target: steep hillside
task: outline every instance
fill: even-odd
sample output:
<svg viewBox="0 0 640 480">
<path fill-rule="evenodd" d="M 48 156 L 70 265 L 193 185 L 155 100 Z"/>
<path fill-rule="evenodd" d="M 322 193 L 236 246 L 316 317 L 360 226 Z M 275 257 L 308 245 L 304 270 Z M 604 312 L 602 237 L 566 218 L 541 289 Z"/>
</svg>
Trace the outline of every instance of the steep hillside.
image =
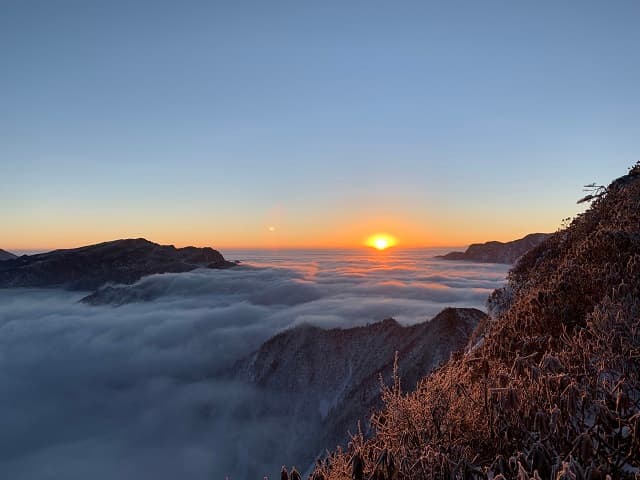
<svg viewBox="0 0 640 480">
<path fill-rule="evenodd" d="M 156 273 L 184 272 L 203 267 L 212 268 L 225 268 L 234 264 L 225 260 L 219 252 L 210 248 L 198 248 L 194 247 L 176 248 L 171 245 L 166 246 L 157 244 L 144 239 L 124 239 L 71 249 L 57 250 L 47 253 L 17 257 L 0 263 L 0 288 L 15 287 L 60 287 L 72 290 L 92 290 L 108 282 L 130 284 L 144 276 Z"/>
<path fill-rule="evenodd" d="M 0 261 L 10 260 L 13 259 L 17 258 L 17 256 L 5 250 L 0 249 Z"/>
<path fill-rule="evenodd" d="M 638 478 L 640 464 L 640 162 L 627 175 L 614 181 L 584 214 L 579 215 L 567 228 L 554 234 L 522 258 L 510 273 L 507 287 L 491 296 L 494 317 L 479 334 L 475 346 L 421 381 L 416 391 L 403 395 L 397 382 L 383 392 L 385 406 L 372 420 L 375 434 L 369 438 L 355 437 L 348 452 L 337 451 L 317 470 L 326 479 L 350 478 L 350 461 L 361 456 L 365 464 L 365 479 L 376 472 L 376 478 L 410 478 L 443 479 L 454 478 L 563 479 Z"/>
<path fill-rule="evenodd" d="M 515 262 L 524 254 L 544 241 L 550 235 L 543 233 L 532 233 L 520 239 L 508 242 L 491 241 L 480 244 L 472 244 L 463 252 L 451 252 L 441 256 L 435 257 L 447 260 L 458 260 L 471 261 L 485 263 L 500 263 L 511 264 Z"/>
<path fill-rule="evenodd" d="M 400 367 L 407 388 L 414 388 L 418 380 L 448 359 L 451 353 L 464 347 L 475 328 L 487 315 L 476 309 L 445 309 L 430 321 L 404 328 L 392 319 L 361 327 L 326 330 L 310 326 L 302 326 L 283 332 L 262 345 L 259 350 L 236 366 L 234 373 L 235 378 L 257 385 L 266 396 L 274 393 L 286 395 L 292 432 L 285 447 L 290 460 L 296 460 L 299 465 L 310 464 L 315 456 L 329 446 L 345 443 L 347 430 L 356 431 L 358 422 L 366 424 L 373 408 L 380 407 L 380 376 L 390 380 L 393 368 L 395 353 L 399 351 Z"/>
</svg>

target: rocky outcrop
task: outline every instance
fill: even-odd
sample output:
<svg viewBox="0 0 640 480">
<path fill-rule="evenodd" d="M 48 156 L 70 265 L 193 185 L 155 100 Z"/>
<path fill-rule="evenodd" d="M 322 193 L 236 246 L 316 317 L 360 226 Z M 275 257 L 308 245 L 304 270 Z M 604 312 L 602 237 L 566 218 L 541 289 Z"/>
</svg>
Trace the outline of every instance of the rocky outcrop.
<svg viewBox="0 0 640 480">
<path fill-rule="evenodd" d="M 455 260 L 472 261 L 482 263 L 496 263 L 513 264 L 524 254 L 544 241 L 551 234 L 539 233 L 532 233 L 520 239 L 508 242 L 492 241 L 480 244 L 472 244 L 463 252 L 451 252 L 441 256 L 435 257 L 447 260 Z"/>
<path fill-rule="evenodd" d="M 380 406 L 380 378 L 388 382 L 392 374 L 396 352 L 398 353 L 398 368 L 404 387 L 413 389 L 419 379 L 447 360 L 453 352 L 463 349 L 475 327 L 487 316 L 475 308 L 448 308 L 429 321 L 405 328 L 392 319 L 357 328 L 324 330 L 313 326 L 302 326 L 283 332 L 264 343 L 260 349 L 237 365 L 233 374 L 236 378 L 256 385 L 267 395 L 284 395 L 288 405 L 292 429 L 300 428 L 290 438 L 291 445 L 284 446 L 298 461 L 311 462 L 315 454 L 347 442 L 347 430 L 355 432 L 359 421 L 366 426 L 370 410 Z"/>
<path fill-rule="evenodd" d="M 13 259 L 17 258 L 17 256 L 5 250 L 0 249 L 0 261 L 10 260 Z"/>
<path fill-rule="evenodd" d="M 209 247 L 201 248 L 192 247 L 176 248 L 171 245 L 160 245 L 144 239 L 124 239 L 71 249 L 57 250 L 43 254 L 27 255 L 0 262 L 0 288 L 17 287 L 55 287 L 73 290 L 93 290 L 107 283 L 132 284 L 144 276 L 152 274 L 185 272 L 200 268 L 226 268 L 235 264 L 226 260 L 219 252 Z"/>
</svg>

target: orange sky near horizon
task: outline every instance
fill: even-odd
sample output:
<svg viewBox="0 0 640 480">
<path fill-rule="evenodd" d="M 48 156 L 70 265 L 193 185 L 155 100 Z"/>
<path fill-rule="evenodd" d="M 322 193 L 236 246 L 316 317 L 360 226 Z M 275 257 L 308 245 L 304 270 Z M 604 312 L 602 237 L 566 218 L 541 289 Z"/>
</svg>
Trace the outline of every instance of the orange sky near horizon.
<svg viewBox="0 0 640 480">
<path fill-rule="evenodd" d="M 149 198 L 146 202 L 128 203 L 123 199 L 116 202 L 97 202 L 92 205 L 70 202 L 61 203 L 58 197 L 48 203 L 23 203 L 0 211 L 4 230 L 0 232 L 0 248 L 10 251 L 44 251 L 61 248 L 70 248 L 124 238 L 144 238 L 157 243 L 178 246 L 210 246 L 219 250 L 249 248 L 346 248 L 363 247 L 368 237 L 376 233 L 388 233 L 397 239 L 397 248 L 432 247 L 463 247 L 473 243 L 495 240 L 510 241 L 530 233 L 556 231 L 564 218 L 574 216 L 587 205 L 576 205 L 579 189 L 553 189 L 542 195 L 514 186 L 508 185 L 490 194 L 468 201 L 461 189 L 452 189 L 447 197 L 431 195 L 428 189 L 419 194 L 390 195 L 377 192 L 348 191 L 324 198 L 302 197 L 300 202 L 275 202 L 263 206 L 243 205 L 241 196 L 224 202 L 185 204 L 170 196 Z"/>
<path fill-rule="evenodd" d="M 219 249 L 262 248 L 350 248 L 364 246 L 368 237 L 376 233 L 387 233 L 397 238 L 397 248 L 466 246 L 471 243 L 493 240 L 509 241 L 533 232 L 551 232 L 557 229 L 563 217 L 556 215 L 527 216 L 525 220 L 516 216 L 504 216 L 493 222 L 485 216 L 469 214 L 461 215 L 403 216 L 387 212 L 377 214 L 369 212 L 355 217 L 350 215 L 335 215 L 333 219 L 269 214 L 254 223 L 236 218 L 214 221 L 193 217 L 173 217 L 169 218 L 141 217 L 122 215 L 118 219 L 105 217 L 69 218 L 31 223 L 24 222 L 8 232 L 4 232 L 0 241 L 0 248 L 10 251 L 42 251 L 60 248 L 69 248 L 123 238 L 144 238 L 161 244 L 208 246 Z"/>
<path fill-rule="evenodd" d="M 296 8 L 275 8 L 268 2 L 250 10 L 232 2 L 195 2 L 187 8 L 178 2 L 80 2 L 88 8 L 77 8 L 75 2 L 14 2 L 0 14 L 3 55 L 0 168 L 0 248 L 10 251 L 39 251 L 73 247 L 123 238 L 144 238 L 162 244 L 209 246 L 222 250 L 237 248 L 324 248 L 359 247 L 376 231 L 397 237 L 399 247 L 459 247 L 491 240 L 509 241 L 533 232 L 552 232 L 584 207 L 575 205 L 585 184 L 605 185 L 627 172 L 640 152 L 640 63 L 637 59 L 639 2 L 614 7 L 594 1 L 579 10 L 563 2 L 523 7 L 512 1 L 491 9 L 483 2 L 471 2 L 462 15 L 457 4 L 413 2 L 401 8 L 391 1 L 367 9 L 353 2 L 296 2 Z"/>
</svg>

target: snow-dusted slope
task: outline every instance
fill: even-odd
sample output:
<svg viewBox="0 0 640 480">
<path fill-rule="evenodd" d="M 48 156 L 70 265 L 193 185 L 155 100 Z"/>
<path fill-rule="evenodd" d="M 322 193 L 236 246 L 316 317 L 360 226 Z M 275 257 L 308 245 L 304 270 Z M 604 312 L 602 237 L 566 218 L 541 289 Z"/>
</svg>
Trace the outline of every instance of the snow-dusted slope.
<svg viewBox="0 0 640 480">
<path fill-rule="evenodd" d="M 388 381 L 391 375 L 396 351 L 399 356 L 399 370 L 406 388 L 414 388 L 417 380 L 448 359 L 452 352 L 462 349 L 480 320 L 486 315 L 477 309 L 448 309 L 443 311 L 430 321 L 404 328 L 392 319 L 357 328 L 324 330 L 311 326 L 302 326 L 283 332 L 264 343 L 260 349 L 237 365 L 233 375 L 258 386 L 267 394 L 283 395 L 290 408 L 291 432 L 286 450 L 299 461 L 310 461 L 315 453 L 344 442 L 347 430 L 356 431 L 358 420 L 367 420 L 371 408 L 378 405 L 380 393 L 380 374 Z"/>
</svg>

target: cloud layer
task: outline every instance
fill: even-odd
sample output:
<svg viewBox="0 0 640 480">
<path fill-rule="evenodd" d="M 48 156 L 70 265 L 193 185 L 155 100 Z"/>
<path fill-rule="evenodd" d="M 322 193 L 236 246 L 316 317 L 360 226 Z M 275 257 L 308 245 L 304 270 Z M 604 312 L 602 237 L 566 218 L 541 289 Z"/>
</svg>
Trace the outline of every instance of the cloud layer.
<svg viewBox="0 0 640 480">
<path fill-rule="evenodd" d="M 287 433 L 285 402 L 277 398 L 263 398 L 251 386 L 224 379 L 219 374 L 277 332 L 303 322 L 327 328 L 365 324 L 391 316 L 406 324 L 426 320 L 446 306 L 482 306 L 489 292 L 503 283 L 507 267 L 431 260 L 425 251 L 408 251 L 390 255 L 369 257 L 365 254 L 313 252 L 275 253 L 243 252 L 249 261 L 242 268 L 150 276 L 118 293 L 128 302 L 120 306 L 88 306 L 77 302 L 84 295 L 56 290 L 0 290 L 0 468 L 8 478 L 16 479 L 209 478 L 245 478 L 257 474 L 275 474 L 273 461 L 287 461 L 274 439 Z"/>
</svg>

